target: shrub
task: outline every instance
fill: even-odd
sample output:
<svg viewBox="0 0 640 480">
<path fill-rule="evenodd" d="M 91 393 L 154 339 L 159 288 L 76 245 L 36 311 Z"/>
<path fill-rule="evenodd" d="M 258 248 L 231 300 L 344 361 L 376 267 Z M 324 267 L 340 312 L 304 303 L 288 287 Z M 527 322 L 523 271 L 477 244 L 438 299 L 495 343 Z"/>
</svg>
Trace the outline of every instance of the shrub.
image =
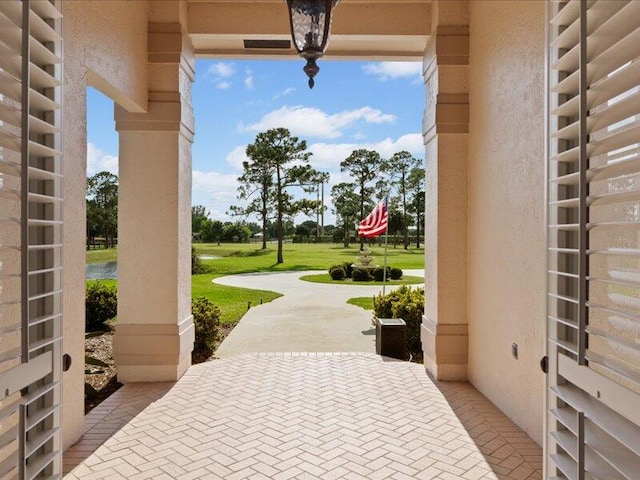
<svg viewBox="0 0 640 480">
<path fill-rule="evenodd" d="M 353 263 L 351 262 L 345 262 L 343 265 L 344 270 L 345 269 L 347 279 L 348 278 L 352 278 L 353 274 Z"/>
<path fill-rule="evenodd" d="M 370 273 L 368 269 L 358 268 L 357 267 L 352 269 L 352 277 L 354 281 L 371 281 L 373 278 Z"/>
<path fill-rule="evenodd" d="M 403 275 L 403 271 L 401 269 L 397 268 L 391 268 L 389 274 L 388 273 L 390 279 L 394 280 L 398 280 L 401 279 Z"/>
<path fill-rule="evenodd" d="M 117 316 L 117 287 L 105 285 L 99 282 L 92 282 L 87 285 L 85 305 L 86 315 L 86 331 L 93 331 L 102 330 L 106 328 L 105 322 Z"/>
<path fill-rule="evenodd" d="M 422 316 L 424 312 L 424 288 L 412 289 L 407 286 L 402 286 L 384 296 L 380 294 L 374 298 L 374 315 L 378 318 L 401 318 L 407 323 L 407 347 L 410 352 L 417 353 L 421 351 L 420 330 L 420 326 L 422 322 Z"/>
<path fill-rule="evenodd" d="M 373 272 L 373 277 L 375 281 L 383 281 L 384 279 L 384 275 L 385 269 L 382 267 L 377 267 Z M 388 266 L 386 269 L 386 277 L 387 279 L 391 278 L 390 275 L 390 270 L 391 270 Z"/>
<path fill-rule="evenodd" d="M 204 264 L 197 254 L 194 247 L 192 245 L 191 252 L 191 273 L 192 275 L 209 273 L 212 269 L 209 265 Z"/>
<path fill-rule="evenodd" d="M 195 363 L 199 363 L 211 356 L 216 345 L 219 335 L 220 318 L 221 314 L 220 310 L 212 301 L 202 296 L 192 299 L 192 311 L 195 330 L 195 336 L 194 349 L 192 353 L 192 358 Z"/>
<path fill-rule="evenodd" d="M 408 287 L 404 285 L 384 295 L 380 294 L 374 297 L 374 315 L 378 318 L 393 318 L 393 314 L 392 307 L 394 303 L 398 301 L 408 288 Z"/>
<path fill-rule="evenodd" d="M 329 269 L 329 273 L 332 279 L 335 280 L 344 280 L 346 277 L 346 273 L 344 268 L 340 265 L 334 265 Z"/>
</svg>

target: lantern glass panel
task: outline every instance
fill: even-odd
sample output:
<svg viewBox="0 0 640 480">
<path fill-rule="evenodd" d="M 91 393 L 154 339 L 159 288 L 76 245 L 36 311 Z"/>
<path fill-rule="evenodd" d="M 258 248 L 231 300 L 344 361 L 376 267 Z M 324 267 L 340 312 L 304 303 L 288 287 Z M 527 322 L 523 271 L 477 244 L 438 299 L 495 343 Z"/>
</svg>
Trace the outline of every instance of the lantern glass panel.
<svg viewBox="0 0 640 480">
<path fill-rule="evenodd" d="M 325 33 L 325 29 L 327 5 L 330 2 L 309 0 L 291 0 L 291 8 L 293 35 L 297 50 L 300 52 L 305 51 L 316 51 L 320 53 L 323 51 L 326 43 Z"/>
</svg>

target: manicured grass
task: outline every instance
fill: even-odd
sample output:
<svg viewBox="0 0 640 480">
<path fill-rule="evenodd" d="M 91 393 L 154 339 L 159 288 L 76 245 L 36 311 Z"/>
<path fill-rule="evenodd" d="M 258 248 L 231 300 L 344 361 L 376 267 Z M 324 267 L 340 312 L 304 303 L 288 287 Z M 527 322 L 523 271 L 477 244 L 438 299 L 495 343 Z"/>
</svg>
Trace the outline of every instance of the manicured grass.
<svg viewBox="0 0 640 480">
<path fill-rule="evenodd" d="M 221 323 L 226 324 L 233 324 L 240 320 L 247 310 L 249 302 L 254 306 L 271 301 L 283 295 L 278 293 L 265 290 L 256 290 L 220 285 L 212 283 L 212 279 L 220 275 L 205 274 L 192 276 L 192 299 L 201 296 L 205 296 L 216 304 L 222 310 Z"/>
<path fill-rule="evenodd" d="M 355 305 L 360 307 L 366 310 L 373 310 L 373 298 L 371 297 L 353 297 L 355 298 L 351 298 L 346 302 L 349 304 Z"/>
<path fill-rule="evenodd" d="M 285 244 L 283 253 L 284 264 L 277 264 L 277 246 L 271 242 L 266 250 L 261 250 L 261 244 L 194 244 L 198 254 L 219 256 L 223 258 L 202 261 L 213 269 L 211 273 L 192 276 L 192 297 L 205 296 L 215 303 L 222 311 L 222 323 L 229 324 L 236 323 L 245 314 L 249 301 L 253 306 L 279 298 L 280 294 L 264 290 L 252 290 L 213 284 L 212 279 L 225 275 L 254 272 L 316 270 L 325 271 L 332 265 L 349 261 L 355 262 L 359 252 L 359 244 L 354 244 L 349 249 L 335 244 Z M 424 250 L 412 248 L 405 250 L 401 248 L 388 248 L 388 265 L 403 269 L 424 267 Z M 117 249 L 87 250 L 87 263 L 117 261 Z M 370 250 L 375 262 L 383 262 L 384 247 L 371 246 Z M 117 280 L 101 280 L 105 285 L 117 285 Z M 416 279 L 416 283 L 422 283 L 422 279 L 418 277 L 406 277 Z M 374 285 L 374 282 L 367 282 L 366 285 Z"/>
<path fill-rule="evenodd" d="M 265 271 L 306 270 L 326 270 L 332 265 L 349 261 L 354 263 L 359 253 L 359 244 L 353 244 L 349 249 L 336 244 L 285 244 L 283 252 L 284 264 L 276 264 L 277 246 L 269 242 L 267 250 L 261 250 L 261 244 L 194 244 L 197 253 L 224 257 L 219 260 L 203 260 L 215 268 L 214 273 L 219 274 L 232 274 Z M 424 268 L 424 250 L 411 247 L 407 251 L 400 247 L 396 248 L 388 247 L 388 265 L 402 269 L 413 268 Z M 86 252 L 86 263 L 95 263 L 117 261 L 117 249 L 95 249 Z M 375 263 L 382 263 L 384 254 L 384 247 L 371 246 L 370 250 Z"/>
<path fill-rule="evenodd" d="M 247 310 L 249 301 L 253 307 L 259 305 L 261 301 L 266 303 L 281 296 L 279 293 L 261 290 L 254 290 L 213 284 L 211 281 L 214 276 L 210 274 L 192 275 L 192 299 L 203 295 L 214 302 L 221 310 L 221 324 L 233 324 L 240 320 Z M 112 286 L 117 285 L 117 280 L 88 280 L 87 284 L 98 282 L 108 286 Z"/>
<path fill-rule="evenodd" d="M 108 249 L 97 249 L 87 250 L 86 255 L 86 263 L 95 263 L 112 262 L 117 261 L 117 248 L 110 248 Z"/>
<path fill-rule="evenodd" d="M 328 273 L 320 273 L 322 274 L 307 275 L 300 277 L 302 280 L 310 282 L 328 284 L 346 285 L 355 286 L 368 286 L 383 285 L 383 281 L 352 281 L 351 279 L 339 280 L 333 280 Z M 424 282 L 424 278 L 415 276 L 403 276 L 400 280 L 387 280 L 386 285 L 392 285 L 417 284 Z"/>
<path fill-rule="evenodd" d="M 277 245 L 270 243 L 265 251 L 261 249 L 261 244 L 194 244 L 198 254 L 219 256 L 223 258 L 202 261 L 212 268 L 212 274 L 192 276 L 192 287 L 194 297 L 200 286 L 209 298 L 222 308 L 226 317 L 225 307 L 235 312 L 230 317 L 239 320 L 246 310 L 249 292 L 253 295 L 251 299 L 253 305 L 259 303 L 261 297 L 265 303 L 281 295 L 273 292 L 255 291 L 211 284 L 211 279 L 221 276 L 241 273 L 316 270 L 326 271 L 332 265 L 349 261 L 355 261 L 359 253 L 359 244 L 354 244 L 349 249 L 335 244 L 285 244 L 283 252 L 284 264 L 277 264 Z M 388 265 L 403 269 L 424 268 L 424 250 L 412 248 L 406 251 L 401 247 L 396 249 L 388 248 Z M 370 250 L 375 262 L 383 261 L 384 247 L 371 246 Z M 224 295 L 244 295 L 243 299 L 234 303 L 220 297 Z M 423 283 L 423 279 L 419 277 L 410 277 L 415 280 L 410 283 Z M 383 283 L 367 282 L 368 286 Z M 225 301 L 228 306 L 224 307 Z"/>
<path fill-rule="evenodd" d="M 354 244 L 349 248 L 344 248 L 340 245 L 332 244 L 285 244 L 283 252 L 284 264 L 277 264 L 277 246 L 271 242 L 266 250 L 261 250 L 261 244 L 223 244 L 219 246 L 215 244 L 194 244 L 197 253 L 224 257 L 217 260 L 204 260 L 204 262 L 212 266 L 215 274 L 230 274 L 254 272 L 316 270 L 326 271 L 332 265 L 347 262 L 355 262 L 359 252 L 359 244 Z M 412 248 L 405 250 L 401 247 L 395 249 L 391 247 L 388 250 L 388 266 L 404 269 L 419 268 L 424 268 L 424 250 Z M 383 263 L 384 247 L 371 246 L 370 250 L 375 263 Z"/>
<path fill-rule="evenodd" d="M 87 280 L 87 285 L 96 283 L 100 283 L 100 284 L 111 287 L 112 286 L 117 286 L 117 280 L 113 279 L 102 279 L 100 280 Z"/>
</svg>

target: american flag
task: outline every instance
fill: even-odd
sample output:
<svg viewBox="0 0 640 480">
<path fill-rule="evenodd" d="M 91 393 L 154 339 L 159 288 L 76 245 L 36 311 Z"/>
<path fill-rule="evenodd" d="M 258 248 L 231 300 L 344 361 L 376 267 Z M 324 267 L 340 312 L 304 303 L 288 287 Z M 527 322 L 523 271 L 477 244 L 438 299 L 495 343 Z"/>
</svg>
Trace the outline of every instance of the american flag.
<svg viewBox="0 0 640 480">
<path fill-rule="evenodd" d="M 359 223 L 358 230 L 359 235 L 366 238 L 374 237 L 383 234 L 387 230 L 388 218 L 386 200 L 381 201 L 365 219 Z"/>
</svg>

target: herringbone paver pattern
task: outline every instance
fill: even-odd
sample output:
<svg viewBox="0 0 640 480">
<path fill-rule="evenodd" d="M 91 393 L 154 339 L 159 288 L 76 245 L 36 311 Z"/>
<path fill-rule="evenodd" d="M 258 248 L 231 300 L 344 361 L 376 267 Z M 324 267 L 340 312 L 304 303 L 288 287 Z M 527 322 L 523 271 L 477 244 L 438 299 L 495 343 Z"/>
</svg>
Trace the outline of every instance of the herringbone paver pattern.
<svg viewBox="0 0 640 480">
<path fill-rule="evenodd" d="M 92 453 L 88 454 L 94 446 L 83 440 L 66 452 L 65 464 L 69 469 L 84 455 L 89 455 L 64 478 L 85 480 L 102 479 L 311 479 L 464 479 L 541 479 L 541 449 L 471 386 L 465 383 L 434 384 L 419 365 L 385 359 L 371 354 L 288 354 L 244 355 L 194 366 L 174 385 L 127 385 L 114 395 L 109 407 L 114 410 L 89 429 L 86 438 L 95 442 L 122 423 L 127 422 Z M 144 410 L 129 421 L 125 420 L 135 410 L 126 399 L 131 395 L 139 408 L 148 404 Z M 143 393 L 147 388 L 154 389 L 157 400 L 149 404 L 149 396 Z"/>
</svg>

